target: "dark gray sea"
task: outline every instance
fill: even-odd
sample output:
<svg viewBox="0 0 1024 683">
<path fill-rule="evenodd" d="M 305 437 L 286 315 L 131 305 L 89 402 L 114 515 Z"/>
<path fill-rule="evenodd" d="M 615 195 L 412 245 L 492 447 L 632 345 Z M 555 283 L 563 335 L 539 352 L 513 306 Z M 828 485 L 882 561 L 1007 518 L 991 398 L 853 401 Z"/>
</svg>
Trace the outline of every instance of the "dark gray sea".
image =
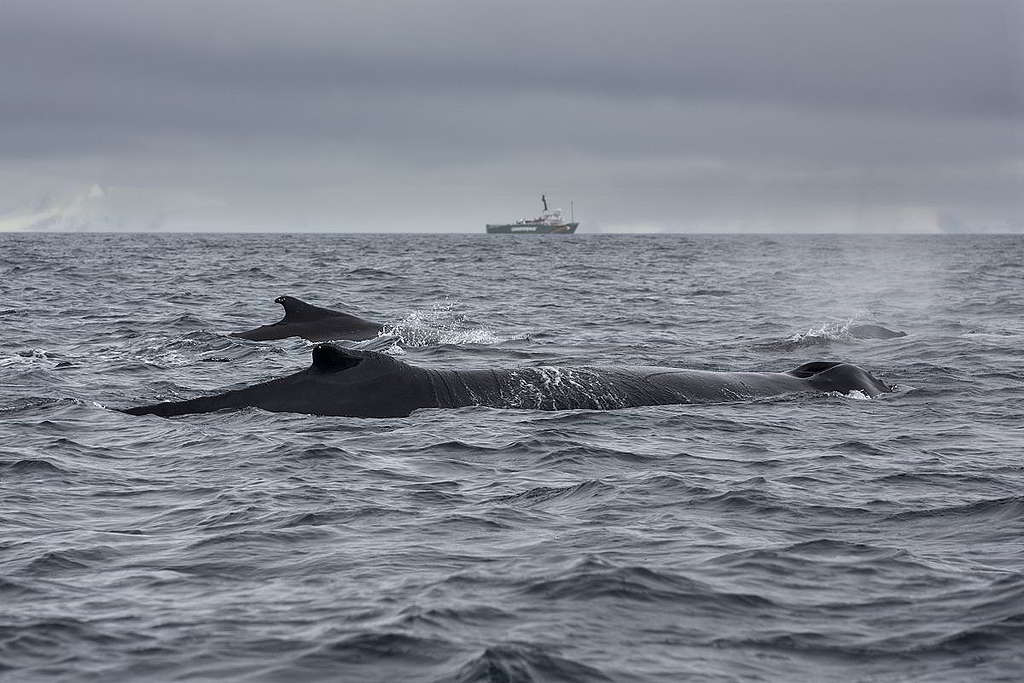
<svg viewBox="0 0 1024 683">
<path fill-rule="evenodd" d="M 0 234 L 0 677 L 6 680 L 483 681 L 1012 681 L 1024 669 L 1024 238 L 1011 236 L 649 236 Z M 249 343 L 226 334 L 279 320 L 281 293 L 388 323 L 388 335 L 351 346 L 383 350 L 428 368 L 626 364 L 781 372 L 815 359 L 855 362 L 900 390 L 876 399 L 826 394 L 612 411 L 424 410 L 402 419 L 326 418 L 249 409 L 169 419 L 127 416 L 112 408 L 193 396 L 281 376 L 309 365 L 311 344 L 299 339 Z M 850 326 L 868 322 L 908 333 L 891 340 L 853 338 Z"/>
</svg>

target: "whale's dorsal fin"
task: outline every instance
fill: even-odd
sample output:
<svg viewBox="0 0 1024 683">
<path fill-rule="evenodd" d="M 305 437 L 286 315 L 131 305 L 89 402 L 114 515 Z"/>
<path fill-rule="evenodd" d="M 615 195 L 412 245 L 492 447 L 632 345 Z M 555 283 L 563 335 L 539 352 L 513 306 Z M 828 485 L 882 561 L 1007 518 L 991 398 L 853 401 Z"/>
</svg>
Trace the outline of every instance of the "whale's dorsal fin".
<svg viewBox="0 0 1024 683">
<path fill-rule="evenodd" d="M 280 304 L 285 309 L 285 317 L 279 322 L 283 323 L 306 322 L 321 319 L 327 317 L 333 317 L 343 315 L 342 313 L 310 304 L 290 296 L 281 296 L 275 299 L 275 302 Z"/>
<path fill-rule="evenodd" d="M 795 377 L 802 378 L 807 378 L 842 364 L 838 362 L 825 362 L 819 361 L 817 362 L 811 362 L 803 364 L 796 368 L 786 373 Z"/>
<path fill-rule="evenodd" d="M 351 352 L 341 347 L 331 344 L 321 344 L 313 348 L 312 355 L 312 369 L 325 373 L 339 372 L 354 367 L 364 360 L 360 355 Z"/>
<path fill-rule="evenodd" d="M 846 394 L 854 390 L 860 391 L 869 396 L 874 397 L 880 394 L 890 392 L 894 389 L 873 376 L 865 370 L 852 364 L 837 362 L 810 362 L 802 365 L 786 374 L 800 378 L 807 379 L 814 388 L 820 391 L 841 393 Z"/>
</svg>

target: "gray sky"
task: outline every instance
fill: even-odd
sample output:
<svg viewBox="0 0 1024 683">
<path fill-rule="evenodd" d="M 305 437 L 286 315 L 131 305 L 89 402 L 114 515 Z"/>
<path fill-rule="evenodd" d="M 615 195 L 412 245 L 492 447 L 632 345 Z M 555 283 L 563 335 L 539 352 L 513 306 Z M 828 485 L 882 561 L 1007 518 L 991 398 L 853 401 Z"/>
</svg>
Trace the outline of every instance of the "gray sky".
<svg viewBox="0 0 1024 683">
<path fill-rule="evenodd" d="M 915 231 L 1024 228 L 1024 1 L 971 0 L 557 1 L 279 1 L 2 0 L 0 9 L 0 217 L 103 186 L 105 211 L 127 215 L 131 226 L 179 229 L 482 231 L 482 224 L 536 213 L 541 191 L 565 209 L 573 198 L 584 231 Z"/>
</svg>

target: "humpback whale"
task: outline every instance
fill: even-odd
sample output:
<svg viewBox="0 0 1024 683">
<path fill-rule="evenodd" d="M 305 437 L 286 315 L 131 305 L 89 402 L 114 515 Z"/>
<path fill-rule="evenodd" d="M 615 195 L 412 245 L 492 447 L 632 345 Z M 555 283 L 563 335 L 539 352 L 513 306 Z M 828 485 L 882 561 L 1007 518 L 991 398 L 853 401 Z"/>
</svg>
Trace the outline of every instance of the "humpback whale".
<svg viewBox="0 0 1024 683">
<path fill-rule="evenodd" d="M 364 340 L 376 337 L 382 328 L 380 324 L 345 313 L 315 306 L 290 296 L 280 296 L 273 300 L 285 309 L 284 318 L 276 323 L 261 326 L 248 331 L 233 333 L 229 336 L 256 341 L 273 340 L 296 336 L 312 341 L 347 340 Z"/>
<path fill-rule="evenodd" d="M 906 337 L 907 332 L 890 329 L 880 325 L 872 324 L 852 324 L 847 326 L 833 325 L 795 335 L 786 340 L 759 344 L 755 344 L 758 348 L 790 351 L 811 346 L 826 346 L 836 342 L 846 341 L 850 339 L 863 340 L 885 340 Z"/>
<path fill-rule="evenodd" d="M 908 336 L 906 332 L 892 330 L 882 326 L 873 324 L 859 324 L 850 326 L 846 331 L 855 338 L 860 339 L 890 339 Z"/>
<path fill-rule="evenodd" d="M 835 362 L 809 362 L 787 372 L 721 372 L 660 367 L 587 367 L 565 368 L 540 367 L 458 370 L 421 368 L 372 351 L 346 349 L 332 344 L 320 344 L 312 350 L 312 366 L 294 374 L 225 393 L 177 402 L 167 402 L 124 409 L 130 415 L 152 414 L 164 417 L 254 406 L 269 411 L 357 417 L 404 417 L 421 408 L 452 408 L 475 406 L 545 410 L 613 409 L 653 405 L 726 402 L 800 392 L 848 392 L 856 390 L 873 397 L 893 389 L 857 366 Z"/>
</svg>

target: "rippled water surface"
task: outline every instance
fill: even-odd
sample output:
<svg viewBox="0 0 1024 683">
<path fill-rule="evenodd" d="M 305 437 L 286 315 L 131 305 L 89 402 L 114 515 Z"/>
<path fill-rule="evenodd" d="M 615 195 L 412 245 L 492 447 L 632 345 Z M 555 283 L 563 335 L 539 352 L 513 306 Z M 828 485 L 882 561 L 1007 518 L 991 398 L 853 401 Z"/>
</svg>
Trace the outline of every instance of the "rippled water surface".
<svg viewBox="0 0 1024 683">
<path fill-rule="evenodd" d="M 720 237 L 624 236 L 58 235 L 0 235 L 0 679 L 159 680 L 175 679 L 423 681 L 617 680 L 1018 680 L 1024 664 L 1024 240 L 1018 237 Z M 126 416 L 110 408 L 191 396 L 280 376 L 308 365 L 311 345 L 299 339 L 249 343 L 226 334 L 280 319 L 280 293 L 387 323 L 391 335 L 359 344 L 429 367 L 631 364 L 734 370 L 787 370 L 810 360 L 844 360 L 863 366 L 901 390 L 871 401 L 831 395 L 610 411 L 424 410 L 404 419 L 324 418 L 251 409 L 169 419 Z M 855 339 L 848 329 L 865 322 L 908 332 L 896 340 Z"/>
</svg>

